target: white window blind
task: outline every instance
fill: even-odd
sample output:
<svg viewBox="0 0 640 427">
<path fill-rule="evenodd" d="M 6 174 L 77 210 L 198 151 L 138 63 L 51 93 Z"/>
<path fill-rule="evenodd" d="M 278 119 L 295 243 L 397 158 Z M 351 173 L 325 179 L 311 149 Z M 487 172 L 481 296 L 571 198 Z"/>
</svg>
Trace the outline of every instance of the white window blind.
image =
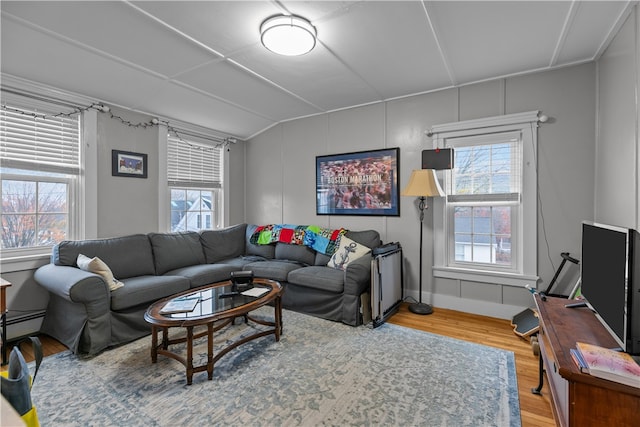
<svg viewBox="0 0 640 427">
<path fill-rule="evenodd" d="M 72 174 L 78 174 L 80 169 L 79 164 L 80 155 L 79 150 L 80 126 L 79 115 L 53 117 L 53 113 L 60 113 L 64 108 L 55 105 L 56 111 L 30 106 L 3 104 L 0 114 L 0 151 L 3 167 L 21 169 Z"/>
<path fill-rule="evenodd" d="M 203 140 L 191 136 L 187 139 L 181 136 L 181 139 L 171 134 L 168 138 L 167 174 L 169 187 L 176 187 L 213 188 L 222 188 L 222 149 L 209 141 Z"/>
</svg>

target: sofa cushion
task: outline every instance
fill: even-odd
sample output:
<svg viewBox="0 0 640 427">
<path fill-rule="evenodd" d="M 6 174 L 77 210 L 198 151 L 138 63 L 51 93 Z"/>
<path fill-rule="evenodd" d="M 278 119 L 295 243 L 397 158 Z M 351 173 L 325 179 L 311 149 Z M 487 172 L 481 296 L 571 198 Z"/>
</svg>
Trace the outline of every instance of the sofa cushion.
<svg viewBox="0 0 640 427">
<path fill-rule="evenodd" d="M 114 276 L 121 280 L 131 277 L 155 274 L 154 259 L 150 242 L 147 236 L 143 234 L 137 234 L 122 237 L 79 241 L 63 241 L 54 246 L 52 253 L 52 261 L 55 265 L 70 266 L 77 266 L 76 262 L 79 254 L 83 254 L 89 258 L 98 257 L 108 265 Z"/>
<path fill-rule="evenodd" d="M 255 255 L 263 257 L 269 259 L 273 259 L 275 255 L 275 245 L 271 244 L 267 245 L 253 244 L 250 242 L 250 238 L 258 227 L 259 226 L 250 224 L 246 226 L 245 241 L 246 246 L 245 250 L 247 255 Z"/>
<path fill-rule="evenodd" d="M 371 249 L 352 240 L 345 236 L 342 236 L 338 245 L 338 248 L 331 258 L 327 265 L 328 266 L 336 269 L 345 270 L 350 263 L 359 258 L 370 253 Z"/>
<path fill-rule="evenodd" d="M 120 289 L 116 292 L 111 293 L 111 309 L 115 311 L 127 309 L 142 304 L 150 304 L 155 301 L 189 289 L 191 284 L 187 278 L 178 276 L 148 276 L 142 276 L 134 277 L 124 280 L 125 286 Z"/>
<path fill-rule="evenodd" d="M 109 267 L 98 257 L 89 258 L 82 254 L 79 254 L 77 260 L 77 265 L 81 270 L 91 272 L 99 275 L 102 277 L 109 287 L 110 291 L 113 291 L 125 285 L 113 276 L 113 274 Z"/>
<path fill-rule="evenodd" d="M 168 272 L 165 274 L 185 277 L 189 279 L 191 288 L 198 287 L 230 279 L 231 272 L 242 270 L 242 267 L 238 267 L 230 264 L 200 264 L 179 268 Z"/>
<path fill-rule="evenodd" d="M 380 240 L 380 236 L 378 232 L 374 230 L 367 230 L 363 231 L 348 231 L 346 234 L 347 237 L 352 240 L 371 249 L 378 247 L 381 243 Z"/>
<path fill-rule="evenodd" d="M 253 271 L 254 277 L 265 278 L 283 282 L 287 280 L 288 275 L 291 271 L 302 268 L 302 265 L 298 263 L 289 261 L 270 260 L 268 261 L 262 261 L 246 264 L 243 268 L 244 271 Z"/>
<path fill-rule="evenodd" d="M 238 257 L 245 254 L 245 242 L 246 224 L 240 224 L 217 230 L 205 230 L 200 233 L 200 238 L 207 263 L 215 263 L 225 259 Z"/>
<path fill-rule="evenodd" d="M 314 265 L 315 257 L 316 252 L 312 249 L 306 246 L 282 243 L 276 243 L 274 257 L 276 260 L 293 261 L 298 262 L 304 265 Z"/>
<path fill-rule="evenodd" d="M 319 252 L 317 252 L 315 256 L 315 258 L 314 265 L 319 266 L 326 266 L 331 258 L 331 256 L 326 255 Z"/>
<path fill-rule="evenodd" d="M 161 275 L 171 270 L 183 267 L 205 263 L 205 257 L 200 240 L 199 234 L 195 232 L 182 232 L 180 233 L 152 233 L 148 234 L 153 250 L 156 274 Z"/>
<path fill-rule="evenodd" d="M 304 287 L 318 289 L 336 293 L 342 293 L 344 289 L 344 271 L 324 266 L 309 266 L 291 271 L 288 276 L 288 282 Z"/>
<path fill-rule="evenodd" d="M 369 248 L 373 248 L 377 247 L 381 244 L 379 234 L 376 230 L 367 230 L 365 231 L 348 231 L 345 235 L 349 238 L 356 242 L 361 244 Z M 326 266 L 331 258 L 331 257 L 318 252 L 316 255 L 314 265 L 319 266 Z"/>
</svg>

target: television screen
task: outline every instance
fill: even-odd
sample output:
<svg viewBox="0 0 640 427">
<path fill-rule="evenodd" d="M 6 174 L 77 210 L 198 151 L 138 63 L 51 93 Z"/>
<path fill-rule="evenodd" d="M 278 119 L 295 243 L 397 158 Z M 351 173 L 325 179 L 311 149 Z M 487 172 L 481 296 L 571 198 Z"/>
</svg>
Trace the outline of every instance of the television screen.
<svg viewBox="0 0 640 427">
<path fill-rule="evenodd" d="M 581 292 L 591 306 L 622 347 L 625 348 L 626 324 L 626 300 L 628 263 L 628 242 L 629 230 L 624 228 L 601 224 L 585 222 L 583 226 L 582 243 L 582 261 Z"/>
</svg>

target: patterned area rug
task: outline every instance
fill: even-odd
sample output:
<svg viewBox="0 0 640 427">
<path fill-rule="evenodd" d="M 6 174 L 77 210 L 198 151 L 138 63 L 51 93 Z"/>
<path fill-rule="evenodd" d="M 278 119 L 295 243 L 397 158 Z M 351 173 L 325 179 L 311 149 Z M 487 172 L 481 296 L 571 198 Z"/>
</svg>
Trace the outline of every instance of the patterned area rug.
<svg viewBox="0 0 640 427">
<path fill-rule="evenodd" d="M 215 365 L 213 381 L 208 381 L 206 373 L 195 373 L 191 387 L 186 385 L 184 368 L 179 362 L 159 355 L 156 365 L 150 361 L 150 336 L 85 359 L 66 352 L 45 358 L 32 391 L 42 426 L 288 426 L 343 425 L 388 426 L 521 426 L 514 355 L 510 352 L 388 324 L 372 329 L 368 327 L 352 327 L 284 310 L 284 334 L 277 343 L 272 335 L 242 345 L 225 356 Z M 248 326 L 237 323 L 216 341 L 220 343 L 246 334 Z M 207 356 L 204 339 L 193 352 L 200 358 Z M 266 308 L 260 314 L 268 317 L 274 310 Z"/>
</svg>

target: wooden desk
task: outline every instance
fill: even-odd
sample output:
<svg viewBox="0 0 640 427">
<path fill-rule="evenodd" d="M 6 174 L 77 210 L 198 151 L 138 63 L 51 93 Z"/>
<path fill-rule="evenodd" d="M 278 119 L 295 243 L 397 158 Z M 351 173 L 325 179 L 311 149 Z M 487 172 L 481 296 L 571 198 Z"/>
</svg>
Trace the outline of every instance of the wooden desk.
<svg viewBox="0 0 640 427">
<path fill-rule="evenodd" d="M 640 389 L 601 379 L 580 372 L 568 351 L 579 341 L 611 348 L 619 346 L 589 308 L 566 308 L 567 299 L 548 297 L 543 302 L 537 294 L 535 299 L 538 310 L 540 324 L 539 345 L 542 359 L 552 396 L 552 407 L 557 424 L 561 426 L 637 426 L 640 418 Z"/>
<path fill-rule="evenodd" d="M 0 279 L 0 311 L 1 331 L 2 335 L 1 340 L 1 362 L 4 366 L 7 362 L 6 347 L 7 341 L 6 336 L 6 317 L 7 313 L 6 300 L 6 288 L 11 286 L 11 283 L 1 278 Z"/>
</svg>

